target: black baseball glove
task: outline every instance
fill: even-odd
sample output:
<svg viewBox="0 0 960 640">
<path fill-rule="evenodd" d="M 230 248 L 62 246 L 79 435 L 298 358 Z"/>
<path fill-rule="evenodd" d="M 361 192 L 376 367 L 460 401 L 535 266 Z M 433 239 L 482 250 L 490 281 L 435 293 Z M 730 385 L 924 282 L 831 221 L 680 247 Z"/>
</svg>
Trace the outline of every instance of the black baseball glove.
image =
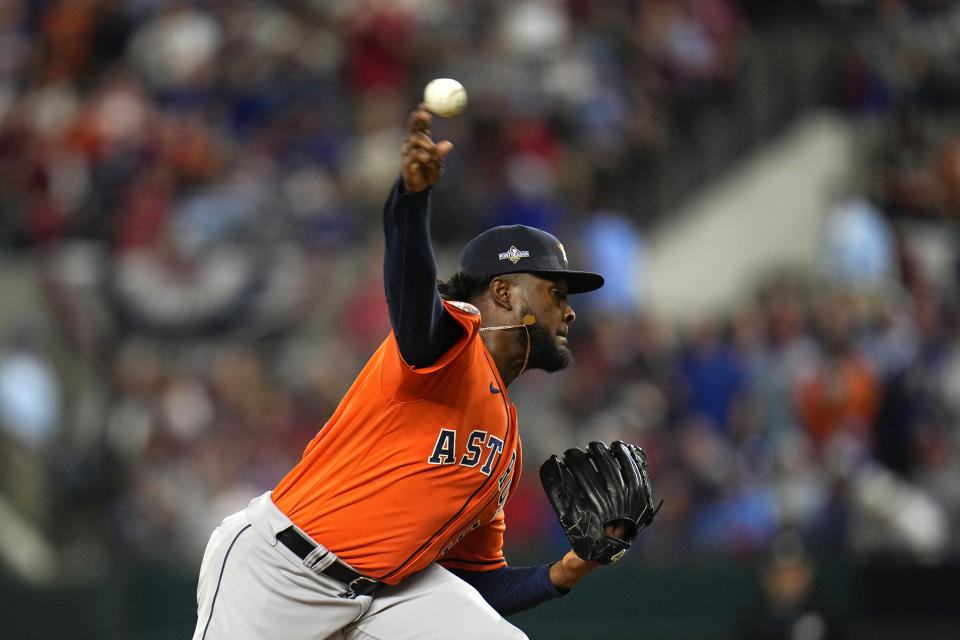
<svg viewBox="0 0 960 640">
<path fill-rule="evenodd" d="M 652 522 L 655 512 L 644 452 L 638 446 L 616 441 L 609 448 L 602 442 L 591 442 L 585 451 L 578 448 L 569 449 L 564 453 L 562 461 L 554 454 L 540 466 L 540 478 L 548 498 L 575 553 L 584 560 L 595 560 L 603 564 L 614 563 L 625 554 L 637 533 Z M 626 529 L 622 539 L 606 535 L 605 526 L 622 524 Z"/>
</svg>

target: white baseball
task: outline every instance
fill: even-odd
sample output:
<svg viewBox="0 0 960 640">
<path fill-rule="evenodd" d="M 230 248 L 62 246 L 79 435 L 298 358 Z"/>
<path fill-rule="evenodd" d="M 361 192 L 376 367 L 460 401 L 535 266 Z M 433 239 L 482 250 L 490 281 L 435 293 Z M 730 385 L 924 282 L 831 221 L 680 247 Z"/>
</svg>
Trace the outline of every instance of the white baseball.
<svg viewBox="0 0 960 640">
<path fill-rule="evenodd" d="M 462 84 L 453 78 L 437 78 L 427 84 L 424 91 L 424 101 L 432 113 L 442 117 L 450 117 L 461 113 L 467 105 L 467 93 Z"/>
</svg>

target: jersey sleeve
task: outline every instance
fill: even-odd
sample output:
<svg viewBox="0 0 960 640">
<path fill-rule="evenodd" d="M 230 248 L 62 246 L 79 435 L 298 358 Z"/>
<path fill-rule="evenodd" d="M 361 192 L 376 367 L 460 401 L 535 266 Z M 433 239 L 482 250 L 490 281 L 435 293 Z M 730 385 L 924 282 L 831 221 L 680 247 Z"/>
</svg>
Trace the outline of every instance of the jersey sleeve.
<svg viewBox="0 0 960 640">
<path fill-rule="evenodd" d="M 381 389 L 384 394 L 399 402 L 408 402 L 423 398 L 428 392 L 431 386 L 440 384 L 458 371 L 467 368 L 475 355 L 474 342 L 479 333 L 480 323 L 480 314 L 477 308 L 467 303 L 442 301 L 447 315 L 461 327 L 461 336 L 433 364 L 423 367 L 416 367 L 405 361 L 394 336 L 394 344 L 386 349 L 381 374 Z"/>
<path fill-rule="evenodd" d="M 488 571 L 507 566 L 503 553 L 503 539 L 505 528 L 504 514 L 502 509 L 493 521 L 472 531 L 438 560 L 439 564 L 448 569 L 456 569 L 474 571 Z"/>
</svg>

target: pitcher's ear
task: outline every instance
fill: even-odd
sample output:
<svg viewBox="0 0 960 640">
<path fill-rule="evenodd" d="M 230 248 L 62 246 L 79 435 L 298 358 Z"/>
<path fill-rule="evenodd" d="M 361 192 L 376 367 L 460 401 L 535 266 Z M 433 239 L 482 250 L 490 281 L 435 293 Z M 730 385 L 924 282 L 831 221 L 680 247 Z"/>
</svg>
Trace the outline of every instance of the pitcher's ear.
<svg viewBox="0 0 960 640">
<path fill-rule="evenodd" d="M 515 284 L 507 278 L 495 275 L 488 286 L 488 293 L 495 304 L 507 310 L 512 310 L 511 291 Z"/>
</svg>

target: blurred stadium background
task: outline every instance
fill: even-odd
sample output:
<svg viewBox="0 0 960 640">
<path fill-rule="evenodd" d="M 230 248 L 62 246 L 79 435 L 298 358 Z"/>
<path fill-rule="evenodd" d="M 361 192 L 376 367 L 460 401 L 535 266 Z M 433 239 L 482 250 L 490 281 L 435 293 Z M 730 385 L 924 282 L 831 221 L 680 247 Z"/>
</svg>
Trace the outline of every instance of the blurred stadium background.
<svg viewBox="0 0 960 640">
<path fill-rule="evenodd" d="M 663 512 L 622 564 L 589 577 L 568 597 L 514 618 L 534 638 L 948 638 L 956 637 L 960 575 L 960 243 L 960 6 L 947 0 L 495 0 L 0 0 L 0 629 L 13 638 L 183 638 L 193 631 L 198 563 L 208 534 L 219 520 L 280 480 L 389 329 L 381 287 L 380 206 L 398 170 L 398 146 L 405 117 L 431 77 L 454 76 L 470 91 L 468 112 L 434 127 L 456 145 L 434 197 L 434 235 L 442 278 L 454 271 L 460 245 L 477 231 L 508 220 L 546 227 L 566 241 L 574 262 L 607 274 L 604 290 L 578 298 L 573 340 L 578 366 L 555 377 L 532 373 L 510 389 L 523 425 L 527 471 L 522 489 L 508 505 L 509 559 L 515 564 L 554 561 L 566 548 L 531 469 L 546 455 L 592 439 L 637 441 L 647 449 Z M 765 622 L 785 627 L 782 635 L 762 635 Z"/>
</svg>

